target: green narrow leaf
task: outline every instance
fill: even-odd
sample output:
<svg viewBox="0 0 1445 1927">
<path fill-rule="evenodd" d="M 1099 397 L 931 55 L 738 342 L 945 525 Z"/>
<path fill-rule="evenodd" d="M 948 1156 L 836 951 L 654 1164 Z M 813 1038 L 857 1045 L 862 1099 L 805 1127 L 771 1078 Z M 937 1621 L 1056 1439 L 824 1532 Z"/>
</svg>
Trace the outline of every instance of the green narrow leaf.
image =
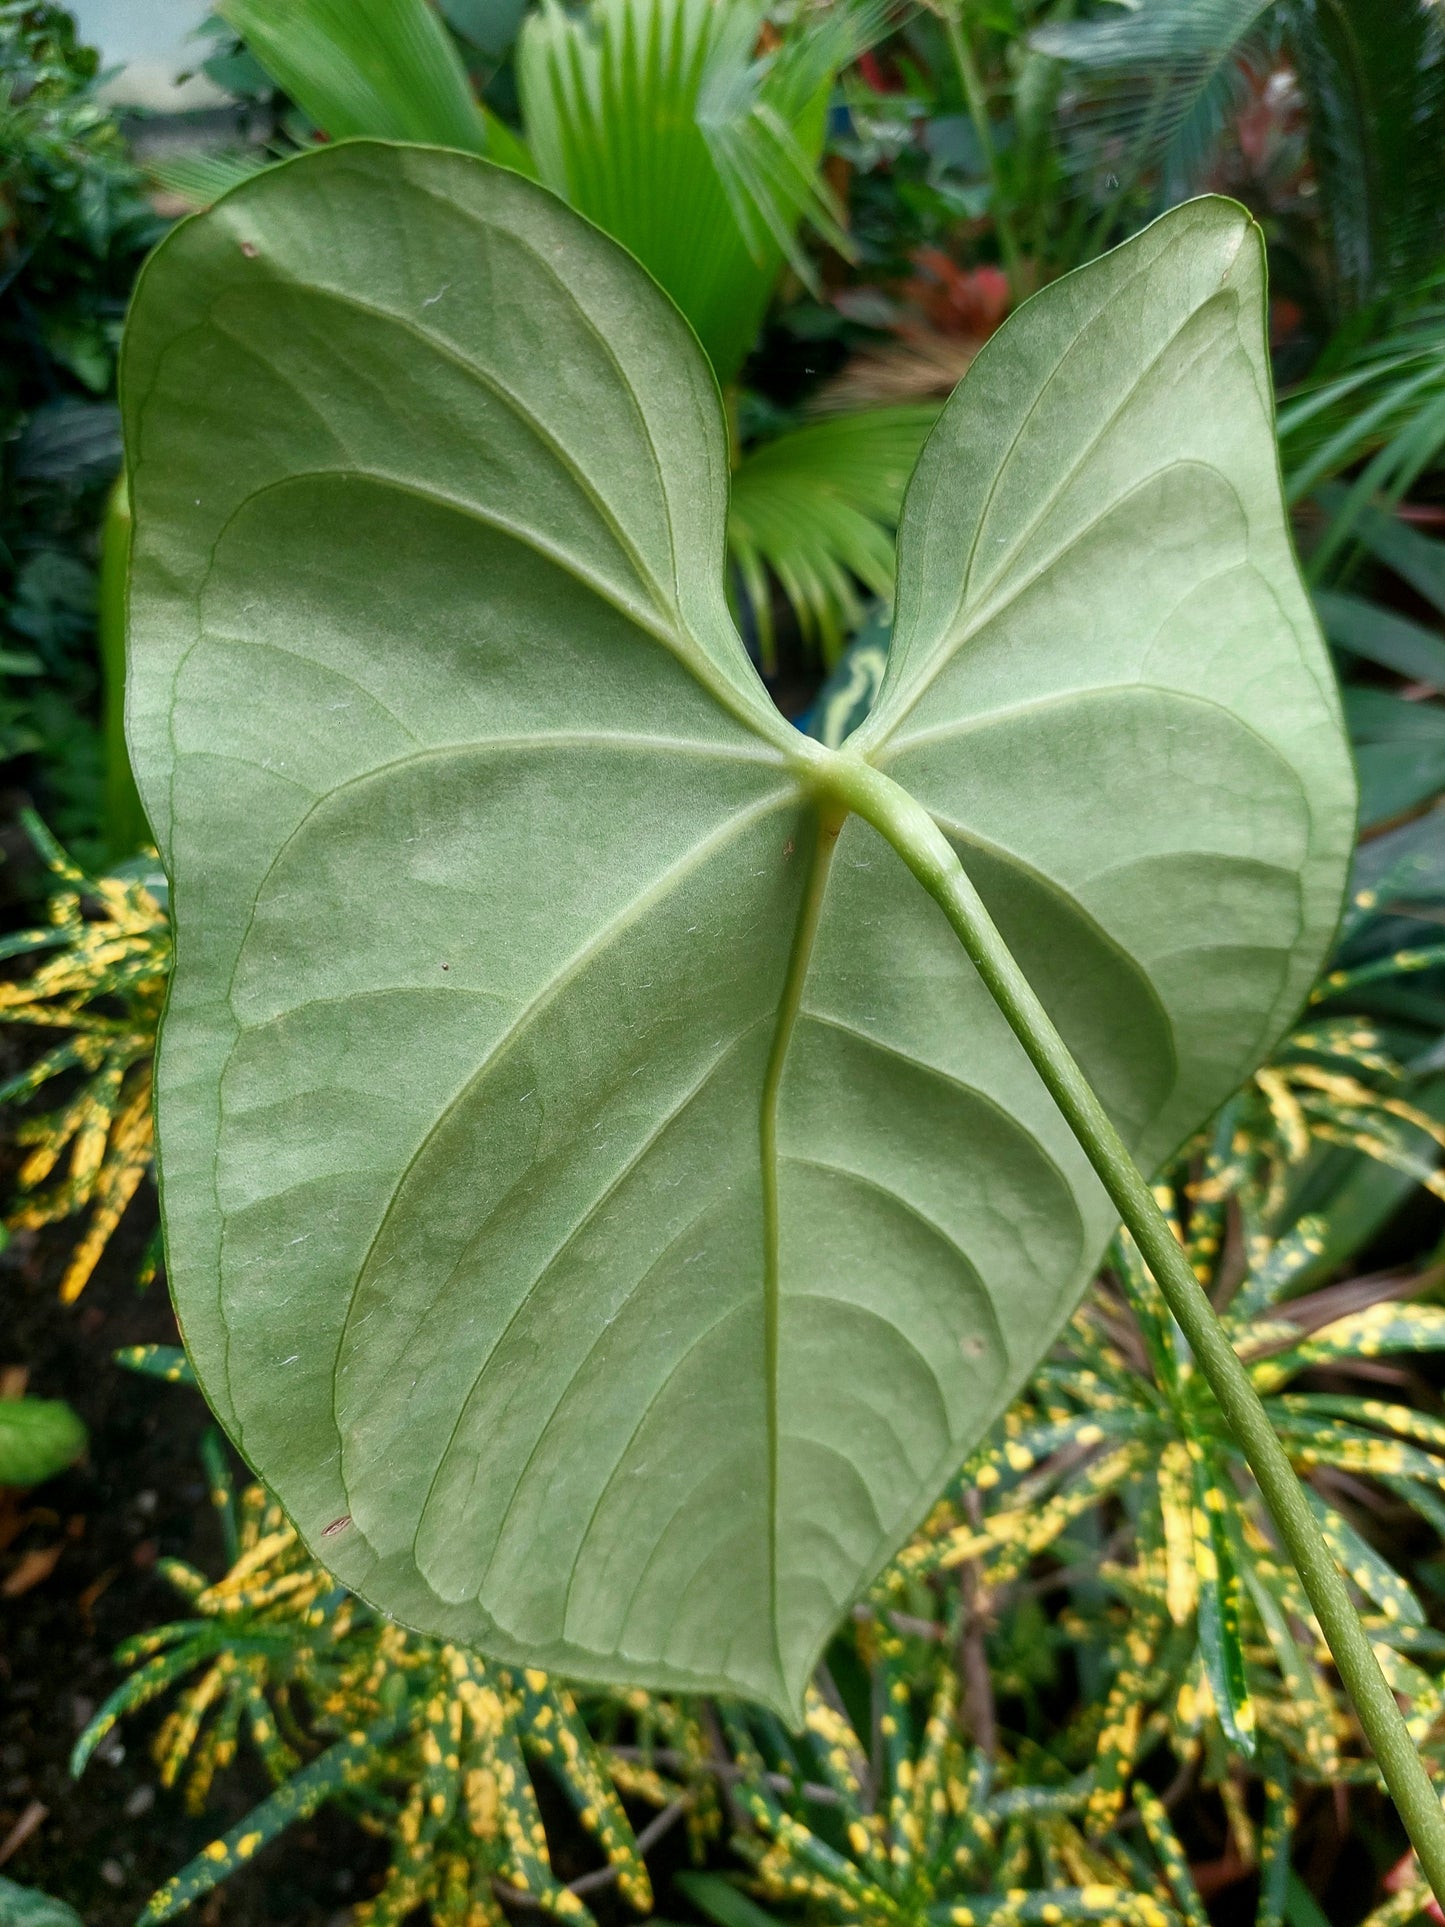
<svg viewBox="0 0 1445 1927">
<path fill-rule="evenodd" d="M 239 1531 L 233 1479 L 224 1439 L 216 1427 L 208 1427 L 201 1440 L 200 1456 L 207 1478 L 210 1501 L 219 1516 L 228 1570 L 240 1556 Z"/>
<path fill-rule="evenodd" d="M 428 0 L 220 0 L 216 11 L 237 33 L 275 81 L 332 140 L 359 137 L 428 142 L 479 152 L 487 147 L 486 127 L 459 56 Z"/>
<path fill-rule="evenodd" d="M 1263 1759 L 1265 1808 L 1259 1841 L 1260 1887 L 1255 1927 L 1283 1927 L 1290 1870 L 1294 1816 L 1293 1794 L 1288 1762 L 1278 1750 L 1272 1748 Z"/>
<path fill-rule="evenodd" d="M 1314 1897 L 1297 1874 L 1291 1870 L 1287 1876 L 1284 1909 L 1284 1917 L 1288 1927 L 1332 1927 L 1331 1923 Z"/>
<path fill-rule="evenodd" d="M 1445 688 L 1445 638 L 1415 621 L 1358 596 L 1336 591 L 1317 591 L 1315 600 L 1326 635 L 1339 647 L 1411 679 Z"/>
<path fill-rule="evenodd" d="M 776 1917 L 766 1912 L 724 1877 L 715 1874 L 683 1872 L 675 1876 L 675 1883 L 699 1911 L 720 1927 L 776 1927 Z"/>
<path fill-rule="evenodd" d="M 1264 1256 L 1251 1264 L 1249 1273 L 1231 1305 L 1232 1315 L 1241 1321 L 1249 1320 L 1294 1294 L 1309 1271 L 1320 1259 L 1328 1232 L 1328 1222 L 1317 1214 L 1302 1218 L 1283 1235 L 1272 1242 Z"/>
<path fill-rule="evenodd" d="M 1104 1707 L 1086 1816 L 1086 1828 L 1097 1837 L 1113 1826 L 1123 1806 L 1126 1784 L 1138 1761 L 1146 1704 L 1142 1689 L 1146 1677 L 1155 1660 L 1164 1627 L 1163 1619 L 1145 1620 L 1130 1629 L 1121 1664 Z"/>
<path fill-rule="evenodd" d="M 188 1671 L 214 1655 L 215 1645 L 209 1624 L 204 1632 L 177 1650 L 159 1655 L 143 1665 L 126 1679 L 108 1696 L 80 1734 L 72 1751 L 68 1767 L 73 1778 L 80 1775 L 97 1747 L 123 1716 L 151 1702 Z"/>
<path fill-rule="evenodd" d="M 197 1382 L 193 1369 L 183 1350 L 179 1347 L 148 1344 L 122 1348 L 113 1354 L 115 1364 L 140 1375 L 155 1378 L 167 1383 L 195 1386 Z"/>
<path fill-rule="evenodd" d="M 172 1282 L 200 1377 L 220 1417 L 330 1571 L 407 1624 L 568 1676 L 744 1693 L 793 1718 L 832 1623 L 910 1532 L 1069 1317 L 1115 1226 L 1105 1194 L 935 907 L 873 830 L 819 808 L 833 758 L 772 708 L 726 611 L 727 436 L 712 375 L 683 319 L 625 253 L 532 182 L 463 155 L 345 142 L 255 178 L 166 240 L 137 291 L 123 373 L 134 480 L 131 747 L 172 884 L 179 956 L 158 1057 L 158 1126 Z M 985 348 L 924 449 L 902 512 L 898 625 L 882 697 L 852 743 L 927 802 L 1143 1164 L 1153 1167 L 1221 1105 L 1299 1008 L 1334 934 L 1354 815 L 1329 668 L 1288 543 L 1269 413 L 1260 240 L 1240 209 L 1201 201 L 1028 303 Z"/>
<path fill-rule="evenodd" d="M 36 1889 L 25 1887 L 0 1876 L 0 1922 L 5 1927 L 84 1927 L 81 1917 L 68 1905 Z"/>
<path fill-rule="evenodd" d="M 1150 1896 L 1121 1887 L 1100 1884 L 1083 1887 L 1050 1887 L 1031 1892 L 1017 1888 L 971 1896 L 966 1902 L 931 1906 L 925 1917 L 935 1927 L 1056 1927 L 1059 1920 L 1070 1923 L 1118 1921 L 1125 1927 L 1179 1927 L 1180 1916 Z"/>
<path fill-rule="evenodd" d="M 1244 1580 L 1259 1615 L 1304 1734 L 1306 1751 L 1322 1772 L 1335 1756 L 1334 1711 L 1322 1685 L 1319 1672 L 1301 1652 L 1290 1628 L 1286 1611 L 1252 1564 L 1244 1566 Z"/>
<path fill-rule="evenodd" d="M 1428 536 L 1396 516 L 1373 506 L 1364 508 L 1357 518 L 1356 533 L 1359 539 L 1379 560 L 1383 561 L 1445 617 L 1445 541 Z M 1320 501 L 1333 513 L 1343 505 L 1343 492 L 1336 484 L 1319 491 Z"/>
<path fill-rule="evenodd" d="M 1253 1758 L 1257 1743 L 1257 1722 L 1248 1684 L 1241 1630 L 1244 1591 L 1227 1522 L 1229 1509 L 1238 1504 L 1217 1463 L 1206 1450 L 1193 1451 L 1195 1500 L 1195 1556 L 1199 1591 L 1198 1610 L 1199 1649 L 1216 1710 L 1227 1738 L 1247 1757 Z"/>
<path fill-rule="evenodd" d="M 288 1780 L 227 1833 L 207 1847 L 153 1894 L 138 1918 L 137 1927 L 147 1927 L 175 1917 L 254 1857 L 255 1853 L 297 1820 L 307 1818 L 345 1786 L 404 1723 L 404 1714 L 385 1716 L 366 1730 L 334 1744 Z"/>
<path fill-rule="evenodd" d="M 1414 702 L 1375 688 L 1349 688 L 1345 695 L 1347 717 L 1354 742 L 1361 789 L 1361 823 L 1367 827 L 1412 809 L 1445 788 L 1445 706 L 1430 702 Z"/>
<path fill-rule="evenodd" d="M 1136 1782 L 1131 1790 L 1134 1803 L 1172 1892 L 1189 1927 L 1210 1927 L 1209 1918 L 1189 1867 L 1187 1856 L 1163 1804 L 1145 1782 Z"/>
</svg>

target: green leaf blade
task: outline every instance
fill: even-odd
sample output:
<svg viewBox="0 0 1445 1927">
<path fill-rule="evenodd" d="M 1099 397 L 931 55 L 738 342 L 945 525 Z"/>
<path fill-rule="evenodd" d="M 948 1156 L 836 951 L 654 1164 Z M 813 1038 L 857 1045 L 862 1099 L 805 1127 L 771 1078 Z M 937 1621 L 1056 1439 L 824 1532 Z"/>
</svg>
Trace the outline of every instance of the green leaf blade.
<svg viewBox="0 0 1445 1927">
<path fill-rule="evenodd" d="M 89 1440 L 85 1425 L 68 1405 L 60 1401 L 23 1397 L 0 1400 L 0 1486 L 28 1487 L 42 1483 L 72 1465 L 85 1451 Z"/>
<path fill-rule="evenodd" d="M 275 81 L 331 139 L 368 138 L 425 141 L 481 153 L 487 146 L 486 126 L 459 56 L 426 0 L 295 0 L 224 0 L 217 13 L 239 34 Z"/>
<path fill-rule="evenodd" d="M 197 1375 L 228 1431 L 337 1578 L 409 1625 L 568 1676 L 749 1694 L 792 1716 L 831 1624 L 907 1535 L 1068 1317 L 1114 1226 L 1102 1192 L 999 1012 L 895 852 L 826 803 L 827 756 L 772 709 L 726 612 L 727 443 L 714 379 L 682 317 L 624 253 L 537 185 L 463 155 L 354 142 L 270 170 L 176 231 L 146 270 L 128 337 L 123 386 L 135 507 L 129 728 L 138 781 L 172 881 L 178 962 L 161 1040 L 157 1105 L 170 1274 Z M 1216 667 L 1203 754 L 1228 756 L 1220 797 L 1192 789 L 1151 846 L 1139 789 L 1125 791 L 1079 866 L 1022 873 L 1019 835 L 972 842 L 970 862 L 1068 1015 L 1083 1055 L 1146 1150 L 1224 1097 L 1294 980 L 1317 968 L 1329 867 L 1339 896 L 1353 799 L 1330 792 L 1328 743 L 1287 782 L 1297 744 L 1240 751 L 1235 711 L 1310 700 L 1318 667 L 1293 631 L 1236 606 L 1255 653 Z M 1302 789 L 1321 817 L 1305 916 L 1287 863 L 1230 873 L 1199 912 L 1243 932 L 1213 974 L 1121 940 L 1224 858 L 1187 813 L 1268 844 L 1296 826 Z M 1013 743 L 1016 827 L 1042 821 L 1029 739 Z M 1109 838 L 1147 880 L 1085 903 Z M 935 596 L 927 562 L 905 530 L 903 607 Z M 961 772 L 983 785 L 979 739 L 941 768 L 950 823 Z M 1069 599 L 1107 619 L 1111 581 L 1099 568 Z M 1141 595 L 1178 570 L 1169 547 L 1138 558 Z M 1166 734 L 1180 713 L 1140 672 L 1141 702 Z M 1184 992 L 1207 1008 L 1177 1077 Z M 1283 526 L 1276 482 L 1252 538 Z M 992 714 L 976 690 L 942 724 Z"/>
<path fill-rule="evenodd" d="M 1333 675 L 1295 561 L 1280 497 L 1263 326 L 1263 250 L 1256 228 L 1232 202 L 1193 201 L 1019 309 L 981 354 L 924 448 L 903 509 L 895 634 L 885 686 L 854 742 L 922 800 L 954 839 L 1000 927 L 1145 1168 L 1153 1169 L 1240 1083 L 1308 993 L 1311 969 L 1339 918 L 1341 853 L 1352 833 L 1353 793 Z M 1057 946 L 1057 896 L 1072 904 L 1071 944 L 1089 955 L 1097 1005 L 1084 1009 L 1079 972 Z M 1246 1000 L 1255 1016 L 1225 1040 L 1219 993 Z M 1138 1067 L 1129 1070 L 1123 1032 L 1138 1043 Z"/>
</svg>

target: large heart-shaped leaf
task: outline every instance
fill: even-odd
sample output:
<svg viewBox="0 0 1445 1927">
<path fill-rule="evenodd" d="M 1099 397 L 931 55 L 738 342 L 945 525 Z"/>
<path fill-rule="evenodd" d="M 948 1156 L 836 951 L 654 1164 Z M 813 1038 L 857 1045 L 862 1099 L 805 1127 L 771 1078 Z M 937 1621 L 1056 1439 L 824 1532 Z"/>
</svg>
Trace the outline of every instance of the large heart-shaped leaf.
<svg viewBox="0 0 1445 1927">
<path fill-rule="evenodd" d="M 1101 1188 L 940 913 L 875 831 L 827 804 L 828 758 L 773 710 L 728 619 L 722 579 L 728 452 L 716 388 L 686 324 L 629 257 L 537 186 L 464 155 L 355 143 L 270 171 L 173 233 L 146 271 L 131 324 L 123 383 L 136 507 L 130 731 L 145 796 L 173 881 L 179 952 L 158 1067 L 162 1174 L 173 1290 L 202 1383 L 240 1446 L 341 1578 L 406 1622 L 574 1676 L 737 1690 L 793 1711 L 824 1637 L 1028 1373 L 1078 1298 L 1113 1225 Z M 1284 524 L 1273 448 L 1258 235 L 1234 205 L 1199 201 L 1033 300 L 986 347 L 925 451 L 904 512 L 898 630 L 882 699 L 856 741 L 934 811 L 1139 1157 L 1158 1162 L 1239 1083 L 1300 1004 L 1334 927 L 1354 809 L 1335 696 Z"/>
</svg>

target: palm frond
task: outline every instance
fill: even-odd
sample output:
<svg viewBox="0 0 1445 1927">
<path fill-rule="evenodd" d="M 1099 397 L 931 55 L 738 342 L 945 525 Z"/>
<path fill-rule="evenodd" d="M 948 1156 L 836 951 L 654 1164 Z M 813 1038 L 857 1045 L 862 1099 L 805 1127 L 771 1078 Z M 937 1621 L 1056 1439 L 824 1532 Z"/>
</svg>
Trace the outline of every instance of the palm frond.
<svg viewBox="0 0 1445 1927">
<path fill-rule="evenodd" d="M 217 12 L 242 38 L 267 71 L 313 122 L 333 138 L 368 137 L 427 142 L 478 152 L 487 150 L 487 126 L 454 44 L 426 0 L 221 0 Z"/>
<path fill-rule="evenodd" d="M 200 211 L 209 207 L 225 193 L 275 163 L 266 153 L 253 151 L 236 153 L 198 153 L 178 155 L 153 161 L 148 170 L 154 184 L 174 199 L 183 203 L 188 211 Z"/>
<path fill-rule="evenodd" d="M 739 599 L 768 668 L 773 662 L 772 584 L 775 580 L 793 611 L 805 641 L 819 649 L 827 664 L 836 661 L 848 633 L 861 622 L 867 594 L 890 601 L 894 576 L 893 534 L 909 474 L 937 413 L 932 407 L 914 406 L 828 417 L 785 433 L 747 453 L 734 476 L 728 535 Z"/>
<path fill-rule="evenodd" d="M 1162 162 L 1167 174 L 1187 179 L 1233 97 L 1233 73 L 1245 44 L 1273 0 L 1148 0 L 1147 4 L 1084 21 L 1052 23 L 1036 30 L 1029 42 L 1035 50 L 1061 62 L 1071 72 L 1074 100 L 1065 120 L 1066 149 L 1074 167 L 1082 172 L 1106 168 L 1116 180 L 1132 181 L 1147 168 Z"/>
<path fill-rule="evenodd" d="M 633 251 L 689 317 L 722 382 L 733 378 L 754 338 L 782 261 L 806 268 L 794 237 L 803 221 L 841 245 L 839 213 L 818 173 L 828 95 L 836 71 L 877 27 L 877 8 L 853 4 L 798 15 L 772 53 L 758 54 L 767 9 L 756 0 L 599 0 L 583 15 L 570 14 L 555 0 L 546 0 L 524 27 L 518 50 L 518 83 L 524 121 L 542 181 Z"/>
</svg>

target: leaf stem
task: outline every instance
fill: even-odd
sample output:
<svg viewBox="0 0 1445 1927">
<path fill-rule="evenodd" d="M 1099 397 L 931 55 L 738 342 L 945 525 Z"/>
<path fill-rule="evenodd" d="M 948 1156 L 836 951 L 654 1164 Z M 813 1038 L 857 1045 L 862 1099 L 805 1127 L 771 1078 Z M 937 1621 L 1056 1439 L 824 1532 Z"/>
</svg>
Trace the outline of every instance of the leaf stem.
<svg viewBox="0 0 1445 1927">
<path fill-rule="evenodd" d="M 123 476 L 114 484 L 103 523 L 98 630 L 102 669 L 105 759 L 105 800 L 108 855 L 113 859 L 128 858 L 149 840 L 150 833 L 131 770 L 125 736 L 126 611 L 131 519 L 126 481 Z"/>
<path fill-rule="evenodd" d="M 1003 259 L 1014 305 L 1024 298 L 1022 259 L 999 163 L 999 157 L 988 110 L 987 93 L 972 49 L 960 20 L 962 0 L 946 0 L 941 9 L 945 29 L 969 115 L 988 174 L 991 190 L 990 210 Z"/>
<path fill-rule="evenodd" d="M 955 851 L 923 806 L 882 772 L 844 750 L 814 764 L 813 779 L 881 832 L 940 907 L 1073 1131 L 1152 1271 L 1258 1483 L 1273 1522 L 1293 1562 L 1431 1888 L 1445 1903 L 1445 1815 L 1284 1448 L 1172 1230 L 1104 1108 L 1005 943 Z"/>
</svg>

